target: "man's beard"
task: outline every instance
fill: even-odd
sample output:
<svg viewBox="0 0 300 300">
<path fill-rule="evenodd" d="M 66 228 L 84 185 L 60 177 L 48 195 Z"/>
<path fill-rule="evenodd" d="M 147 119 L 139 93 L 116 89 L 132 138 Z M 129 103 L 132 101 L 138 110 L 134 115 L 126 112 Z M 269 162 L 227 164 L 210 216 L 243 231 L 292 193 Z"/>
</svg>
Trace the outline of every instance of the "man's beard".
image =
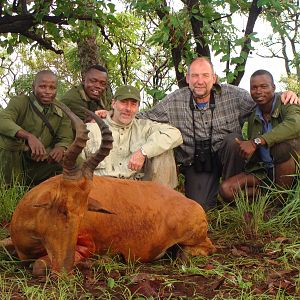
<svg viewBox="0 0 300 300">
<path fill-rule="evenodd" d="M 207 90 L 207 87 L 205 90 L 205 93 L 203 93 L 199 94 L 195 92 L 195 90 L 194 88 L 192 92 L 195 99 L 201 99 L 206 98 L 209 94 L 210 96 L 210 91 Z"/>
</svg>

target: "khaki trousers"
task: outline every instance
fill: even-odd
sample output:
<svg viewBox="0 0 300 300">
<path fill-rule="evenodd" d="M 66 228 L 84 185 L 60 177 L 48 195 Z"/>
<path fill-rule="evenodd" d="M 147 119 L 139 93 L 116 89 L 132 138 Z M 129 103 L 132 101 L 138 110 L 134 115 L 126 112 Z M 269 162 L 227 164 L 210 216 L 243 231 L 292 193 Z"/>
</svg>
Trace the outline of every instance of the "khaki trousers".
<svg viewBox="0 0 300 300">
<path fill-rule="evenodd" d="M 160 155 L 146 160 L 144 167 L 144 176 L 142 180 L 147 181 L 152 181 L 161 183 L 170 187 L 173 189 L 178 185 L 177 170 L 173 150 L 168 150 Z"/>
</svg>

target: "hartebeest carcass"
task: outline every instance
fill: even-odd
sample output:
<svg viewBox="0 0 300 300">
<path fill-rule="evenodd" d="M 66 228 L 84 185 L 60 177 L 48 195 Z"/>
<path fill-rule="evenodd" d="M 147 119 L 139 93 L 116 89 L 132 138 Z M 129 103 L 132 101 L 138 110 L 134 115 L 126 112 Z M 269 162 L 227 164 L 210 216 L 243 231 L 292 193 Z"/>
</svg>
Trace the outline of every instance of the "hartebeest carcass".
<svg viewBox="0 0 300 300">
<path fill-rule="evenodd" d="M 93 114 L 101 130 L 103 139 L 99 150 L 88 160 L 80 168 L 76 166 L 76 158 L 84 147 L 88 136 L 85 125 L 69 110 L 63 106 L 60 107 L 70 116 L 76 128 L 76 137 L 73 143 L 66 152 L 63 163 L 63 174 L 49 179 L 34 188 L 25 195 L 18 205 L 13 215 L 10 227 L 11 238 L 20 259 L 36 259 L 34 266 L 34 273 L 39 274 L 45 269 L 44 265 L 51 267 L 53 271 L 59 272 L 63 271 L 70 272 L 75 264 L 85 258 L 95 254 L 103 254 L 108 252 L 123 255 L 126 260 L 133 259 L 143 262 L 149 262 L 162 256 L 169 247 L 178 244 L 185 253 L 192 255 L 208 255 L 216 250 L 207 235 L 208 226 L 205 213 L 200 205 L 168 187 L 152 182 L 124 180 L 105 177 L 93 176 L 93 171 L 100 161 L 109 153 L 112 142 L 111 134 L 104 122 Z"/>
</svg>

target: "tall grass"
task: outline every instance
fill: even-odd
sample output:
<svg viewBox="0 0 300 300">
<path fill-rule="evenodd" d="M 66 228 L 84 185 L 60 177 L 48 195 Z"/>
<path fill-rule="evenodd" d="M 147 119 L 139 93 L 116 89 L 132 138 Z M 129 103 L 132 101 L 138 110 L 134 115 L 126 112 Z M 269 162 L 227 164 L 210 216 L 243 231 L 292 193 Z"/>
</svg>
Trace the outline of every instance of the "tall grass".
<svg viewBox="0 0 300 300">
<path fill-rule="evenodd" d="M 25 185 L 21 182 L 17 180 L 13 182 L 13 184 L 9 186 L 5 184 L 2 176 L 0 176 L 0 224 L 4 225 L 8 222 L 10 221 L 12 215 L 15 208 L 17 204 L 23 196 L 29 189 L 29 187 Z"/>
<path fill-rule="evenodd" d="M 234 204 L 226 204 L 220 209 L 214 210 L 208 214 L 211 221 L 211 230 L 214 231 L 225 232 L 232 235 L 234 233 L 244 239 L 256 239 L 269 232 L 274 234 L 281 233 L 283 229 L 299 227 L 300 221 L 300 176 L 298 172 L 295 176 L 295 185 L 293 189 L 285 190 L 280 189 L 272 185 L 256 192 L 253 198 L 248 197 L 246 193 L 240 192 L 235 196 Z M 285 199 L 283 203 L 282 199 Z"/>
</svg>

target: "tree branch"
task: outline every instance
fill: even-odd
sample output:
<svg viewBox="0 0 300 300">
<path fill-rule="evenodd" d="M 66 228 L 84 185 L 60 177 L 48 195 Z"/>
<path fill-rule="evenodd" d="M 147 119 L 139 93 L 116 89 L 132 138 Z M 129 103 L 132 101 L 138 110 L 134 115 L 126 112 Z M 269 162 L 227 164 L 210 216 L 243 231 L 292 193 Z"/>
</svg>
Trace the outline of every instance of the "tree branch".
<svg viewBox="0 0 300 300">
<path fill-rule="evenodd" d="M 244 56 L 240 55 L 240 57 L 244 57 L 244 59 L 242 63 L 237 63 L 235 69 L 238 70 L 237 75 L 232 84 L 236 85 L 240 85 L 239 84 L 245 72 L 244 70 L 240 71 L 240 67 L 245 65 L 250 52 L 251 46 L 251 40 L 249 37 L 250 34 L 253 33 L 254 26 L 258 18 L 262 11 L 262 7 L 257 7 L 258 0 L 253 0 L 253 1 L 249 10 L 249 13 L 246 27 L 244 35 L 244 42 L 241 48 L 241 49 L 240 53 L 244 52 L 245 54 Z"/>
<path fill-rule="evenodd" d="M 21 5 L 21 9 L 22 15 L 24 15 L 28 13 L 27 7 L 27 3 L 26 0 L 20 0 L 18 5 Z"/>
<path fill-rule="evenodd" d="M 203 17 L 200 11 L 200 6 L 199 8 L 198 0 L 187 0 L 189 1 L 184 1 L 187 7 L 189 14 L 191 24 L 194 37 L 196 45 L 196 52 L 199 56 L 203 56 L 210 57 L 210 50 L 206 42 L 202 31 L 203 27 L 203 22 L 199 19 Z M 193 9 L 197 9 L 198 13 L 197 14 L 193 13 Z M 194 17 L 196 16 L 199 17 L 199 18 Z"/>
<path fill-rule="evenodd" d="M 182 37 L 175 43 L 170 40 L 169 42 L 171 50 L 172 57 L 173 63 L 175 70 L 176 77 L 178 85 L 180 88 L 185 86 L 187 85 L 184 74 L 180 69 L 179 67 L 182 59 L 184 42 L 183 38 Z M 168 20 L 170 16 L 169 17 L 169 13 L 166 10 L 167 4 L 165 0 L 164 0 L 160 7 L 156 9 L 156 12 L 158 16 L 161 21 L 164 21 L 164 19 Z M 170 36 L 175 36 L 175 29 L 173 26 L 169 26 L 170 30 Z M 168 24 L 165 25 L 168 26 Z"/>
<path fill-rule="evenodd" d="M 40 23 L 36 19 L 34 14 L 26 14 L 24 15 L 17 15 L 11 16 L 7 15 L 0 18 L 0 33 L 14 33 L 22 35 L 33 40 L 37 42 L 42 46 L 59 54 L 63 51 L 55 49 L 50 40 L 48 40 L 41 35 L 36 32 L 35 26 Z M 99 19 L 98 20 L 91 17 L 85 16 L 81 16 L 76 14 L 72 14 L 68 17 L 62 14 L 58 16 L 54 16 L 44 15 L 42 18 L 42 22 L 46 22 L 51 23 L 57 25 L 69 25 L 69 20 L 74 18 L 78 20 L 85 21 L 91 21 L 95 23 L 100 29 L 101 33 L 104 37 L 109 43 L 112 48 L 113 43 L 106 34 L 104 28 Z"/>
<path fill-rule="evenodd" d="M 56 53 L 57 54 L 63 54 L 63 51 L 58 49 L 55 49 L 53 46 L 51 41 L 38 35 L 34 32 L 22 32 L 22 35 L 34 41 L 35 41 L 43 47 L 48 50 L 50 50 Z"/>
</svg>

